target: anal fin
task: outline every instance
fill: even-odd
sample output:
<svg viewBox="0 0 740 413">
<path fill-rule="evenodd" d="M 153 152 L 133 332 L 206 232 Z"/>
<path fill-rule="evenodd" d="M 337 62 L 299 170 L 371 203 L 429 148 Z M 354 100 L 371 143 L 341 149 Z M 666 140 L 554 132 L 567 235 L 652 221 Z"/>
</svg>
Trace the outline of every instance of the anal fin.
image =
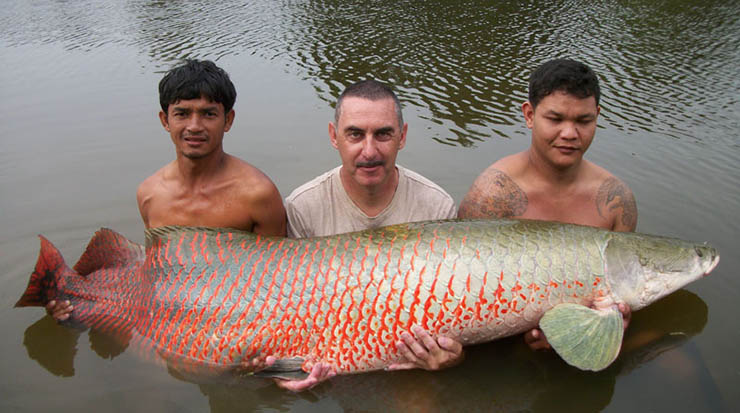
<svg viewBox="0 0 740 413">
<path fill-rule="evenodd" d="M 309 373 L 305 372 L 302 368 L 302 366 L 305 361 L 303 358 L 297 357 L 286 359 L 278 359 L 271 365 L 264 369 L 254 373 L 254 376 L 270 378 L 278 378 L 286 380 L 302 380 L 308 377 Z"/>
</svg>

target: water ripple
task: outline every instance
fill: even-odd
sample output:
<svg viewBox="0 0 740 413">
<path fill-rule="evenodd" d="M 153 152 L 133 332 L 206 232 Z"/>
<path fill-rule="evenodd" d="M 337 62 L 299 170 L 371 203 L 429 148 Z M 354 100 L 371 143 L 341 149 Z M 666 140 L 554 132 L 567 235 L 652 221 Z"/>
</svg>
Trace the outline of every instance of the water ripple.
<svg viewBox="0 0 740 413">
<path fill-rule="evenodd" d="M 62 44 L 66 49 L 87 52 L 123 45 L 137 48 L 161 72 L 183 57 L 219 59 L 244 53 L 281 61 L 288 71 L 312 82 L 319 97 L 331 104 L 346 84 L 369 76 L 393 83 L 406 106 L 417 107 L 423 119 L 445 126 L 450 134 L 429 137 L 445 144 L 468 146 L 495 136 L 505 136 L 511 125 L 521 125 L 520 105 L 526 98 L 527 76 L 539 63 L 554 57 L 573 57 L 589 63 L 599 74 L 603 84 L 604 122 L 626 133 L 657 132 L 670 138 L 725 141 L 736 132 L 740 116 L 738 68 L 740 64 L 740 6 L 737 2 L 673 1 L 587 2 L 571 0 L 542 3 L 531 0 L 505 2 L 462 0 L 445 2 L 332 0 L 224 2 L 190 1 L 15 1 L 0 10 L 0 38 L 8 47 L 38 43 Z"/>
</svg>

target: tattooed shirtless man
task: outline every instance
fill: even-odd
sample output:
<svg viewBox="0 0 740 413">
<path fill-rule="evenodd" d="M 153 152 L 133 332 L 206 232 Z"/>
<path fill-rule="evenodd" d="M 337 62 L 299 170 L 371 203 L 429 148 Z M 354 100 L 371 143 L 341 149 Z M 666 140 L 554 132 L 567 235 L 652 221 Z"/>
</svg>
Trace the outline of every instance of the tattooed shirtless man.
<svg viewBox="0 0 740 413">
<path fill-rule="evenodd" d="M 617 231 L 634 231 L 637 223 L 637 210 L 634 196 L 626 184 L 606 170 L 582 158 L 594 138 L 600 108 L 599 103 L 600 91 L 597 77 L 592 70 L 582 63 L 566 59 L 556 59 L 544 63 L 531 74 L 529 85 L 529 100 L 521 106 L 527 126 L 532 132 L 530 149 L 502 158 L 483 171 L 475 181 L 461 203 L 458 216 L 462 218 L 520 218 L 555 221 L 585 225 Z M 525 334 L 525 340 L 533 349 L 549 347 L 541 332 L 535 329 Z M 626 306 L 619 306 L 628 321 L 630 311 Z"/>
</svg>

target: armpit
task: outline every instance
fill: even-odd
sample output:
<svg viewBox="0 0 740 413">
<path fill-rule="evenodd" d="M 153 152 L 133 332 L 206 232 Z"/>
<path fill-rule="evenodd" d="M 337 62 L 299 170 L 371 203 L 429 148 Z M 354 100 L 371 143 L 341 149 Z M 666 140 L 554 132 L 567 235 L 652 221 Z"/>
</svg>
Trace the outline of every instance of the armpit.
<svg viewBox="0 0 740 413">
<path fill-rule="evenodd" d="M 528 202 L 526 194 L 508 175 L 501 171 L 493 169 L 486 172 L 478 178 L 461 203 L 459 217 L 464 218 L 508 218 L 523 215 L 527 208 Z"/>
<path fill-rule="evenodd" d="M 619 214 L 618 218 L 621 222 L 622 226 L 633 229 L 636 227 L 637 219 L 637 211 L 636 202 L 634 196 L 628 187 L 620 180 L 614 177 L 610 177 L 605 180 L 598 189 L 596 200 L 596 206 L 600 216 L 607 219 L 614 214 Z M 618 213 L 621 209 L 621 214 Z"/>
</svg>

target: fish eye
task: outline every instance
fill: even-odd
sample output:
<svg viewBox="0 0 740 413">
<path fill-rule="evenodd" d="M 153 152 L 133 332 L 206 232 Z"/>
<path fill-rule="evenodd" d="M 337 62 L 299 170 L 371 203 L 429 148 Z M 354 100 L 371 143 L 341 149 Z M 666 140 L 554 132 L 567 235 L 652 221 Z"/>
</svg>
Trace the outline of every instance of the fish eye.
<svg viewBox="0 0 740 413">
<path fill-rule="evenodd" d="M 702 258 L 703 257 L 703 253 L 700 248 L 695 248 L 696 254 L 697 252 L 698 257 Z"/>
</svg>

